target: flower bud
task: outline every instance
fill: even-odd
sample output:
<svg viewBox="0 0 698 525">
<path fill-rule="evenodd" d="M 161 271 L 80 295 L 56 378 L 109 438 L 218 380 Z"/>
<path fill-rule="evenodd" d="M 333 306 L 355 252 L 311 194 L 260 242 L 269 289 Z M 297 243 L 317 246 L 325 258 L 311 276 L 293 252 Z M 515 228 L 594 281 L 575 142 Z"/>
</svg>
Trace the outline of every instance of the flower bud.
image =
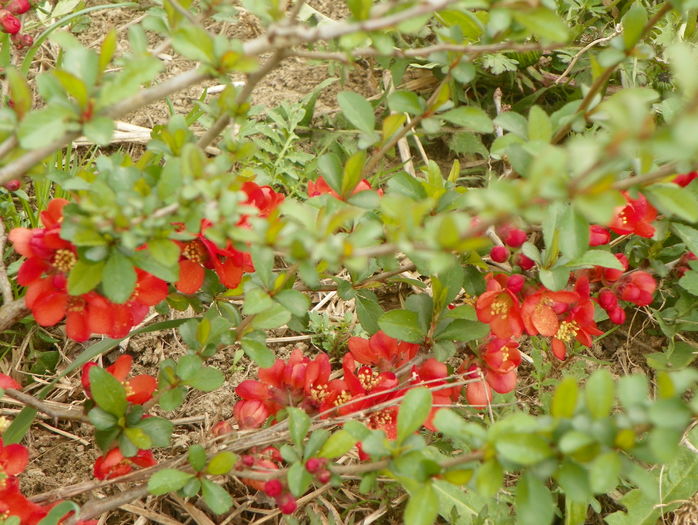
<svg viewBox="0 0 698 525">
<path fill-rule="evenodd" d="M 526 232 L 520 229 L 516 228 L 512 228 L 507 231 L 505 236 L 503 238 L 504 243 L 509 246 L 513 248 L 517 248 L 521 246 L 527 240 L 527 236 Z"/>
<path fill-rule="evenodd" d="M 13 35 L 19 32 L 21 28 L 21 24 L 20 20 L 16 18 L 13 14 L 4 9 L 0 9 L 0 28 L 2 31 Z"/>
<path fill-rule="evenodd" d="M 325 469 L 326 470 L 322 470 L 316 474 L 316 478 L 319 483 L 325 484 L 329 482 L 331 478 L 331 472 Z"/>
<path fill-rule="evenodd" d="M 28 0 L 10 0 L 5 7 L 9 12 L 15 15 L 23 14 L 30 10 L 32 6 Z"/>
<path fill-rule="evenodd" d="M 513 274 L 508 277 L 506 283 L 506 288 L 513 293 L 517 293 L 521 291 L 525 283 L 525 277 L 520 274 Z"/>
<path fill-rule="evenodd" d="M 609 318 L 614 324 L 621 325 L 625 323 L 626 318 L 626 314 L 624 309 L 617 305 L 614 309 L 608 312 Z"/>
<path fill-rule="evenodd" d="M 531 259 L 522 253 L 518 253 L 515 259 L 515 263 L 520 266 L 522 270 L 526 271 L 531 269 L 535 266 L 535 262 Z"/>
<path fill-rule="evenodd" d="M 264 487 L 264 492 L 269 496 L 275 498 L 281 495 L 283 491 L 283 485 L 280 480 L 276 479 L 272 479 L 265 482 Z"/>
<path fill-rule="evenodd" d="M 326 461 L 320 458 L 311 458 L 307 460 L 305 465 L 306 469 L 309 473 L 313 474 L 317 472 L 322 468 L 323 468 Z"/>
<path fill-rule="evenodd" d="M 505 262 L 509 257 L 509 251 L 506 247 L 502 246 L 494 246 L 490 252 L 490 256 L 492 260 L 496 262 L 501 263 Z"/>
<path fill-rule="evenodd" d="M 252 467 L 254 465 L 255 461 L 253 456 L 249 455 L 243 455 L 241 458 L 242 463 L 246 466 L 248 467 Z"/>
<path fill-rule="evenodd" d="M 297 508 L 297 504 L 295 498 L 289 493 L 285 493 L 278 497 L 276 501 L 280 511 L 284 514 L 292 514 Z"/>
<path fill-rule="evenodd" d="M 3 183 L 3 187 L 9 191 L 17 191 L 21 186 L 21 181 L 18 179 L 12 179 L 4 184 Z"/>
<path fill-rule="evenodd" d="M 602 308 L 607 311 L 613 310 L 617 308 L 618 302 L 617 296 L 611 290 L 605 289 L 599 293 L 597 301 Z"/>
<path fill-rule="evenodd" d="M 589 246 L 598 246 L 608 244 L 610 240 L 610 232 L 601 226 L 597 225 L 591 225 L 590 228 Z"/>
<path fill-rule="evenodd" d="M 221 421 L 213 425 L 211 429 L 211 434 L 214 436 L 219 436 L 231 433 L 233 430 L 232 425 L 227 421 Z"/>
</svg>

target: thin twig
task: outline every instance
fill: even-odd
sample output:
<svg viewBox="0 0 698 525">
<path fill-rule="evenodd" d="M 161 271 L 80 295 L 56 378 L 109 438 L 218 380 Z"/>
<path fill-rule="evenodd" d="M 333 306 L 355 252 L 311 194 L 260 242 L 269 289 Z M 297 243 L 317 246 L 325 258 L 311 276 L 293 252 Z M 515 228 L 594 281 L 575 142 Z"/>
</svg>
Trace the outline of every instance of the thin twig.
<svg viewBox="0 0 698 525">
<path fill-rule="evenodd" d="M 623 31 L 620 25 L 615 28 L 614 34 L 597 39 L 591 42 L 578 51 L 574 56 L 563 73 L 555 80 L 554 84 L 559 84 L 567 77 L 574 67 L 581 56 L 587 51 L 599 44 L 610 41 Z"/>
</svg>

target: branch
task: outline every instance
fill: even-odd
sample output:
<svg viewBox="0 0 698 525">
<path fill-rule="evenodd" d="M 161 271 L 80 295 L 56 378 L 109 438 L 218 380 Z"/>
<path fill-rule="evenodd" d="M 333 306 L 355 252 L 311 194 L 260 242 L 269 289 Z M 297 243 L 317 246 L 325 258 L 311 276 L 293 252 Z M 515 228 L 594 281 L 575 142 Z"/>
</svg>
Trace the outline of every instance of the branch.
<svg viewBox="0 0 698 525">
<path fill-rule="evenodd" d="M 28 406 L 35 408 L 40 411 L 55 419 L 64 419 L 85 422 L 89 422 L 89 419 L 83 415 L 81 409 L 69 410 L 52 407 L 47 403 L 21 391 L 13 389 L 5 389 L 5 395 Z"/>
<path fill-rule="evenodd" d="M 673 174 L 676 172 L 676 164 L 672 162 L 663 166 L 652 172 L 642 175 L 627 178 L 616 182 L 612 187 L 617 190 L 624 190 L 637 185 L 645 185 Z"/>
<path fill-rule="evenodd" d="M 0 291 L 3 301 L 3 305 L 6 305 L 14 301 L 14 297 L 11 284 L 9 280 L 4 262 L 4 249 L 7 238 L 3 220 L 0 217 Z"/>
<path fill-rule="evenodd" d="M 0 332 L 1 332 L 13 325 L 18 321 L 29 313 L 29 309 L 26 307 L 23 299 L 18 299 L 9 303 L 3 304 L 0 308 Z"/>
</svg>

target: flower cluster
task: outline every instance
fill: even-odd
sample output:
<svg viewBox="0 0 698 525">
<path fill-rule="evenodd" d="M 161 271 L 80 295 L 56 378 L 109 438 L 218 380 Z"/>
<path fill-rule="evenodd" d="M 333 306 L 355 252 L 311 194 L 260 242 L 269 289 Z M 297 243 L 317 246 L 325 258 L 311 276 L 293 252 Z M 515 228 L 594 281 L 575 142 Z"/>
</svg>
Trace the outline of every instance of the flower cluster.
<svg viewBox="0 0 698 525">
<path fill-rule="evenodd" d="M 0 438 L 0 519 L 6 519 L 12 517 L 19 518 L 19 525 L 37 525 L 58 502 L 46 505 L 40 505 L 32 502 L 21 493 L 17 477 L 27 466 L 29 457 L 28 450 L 24 446 L 17 444 L 4 445 L 2 438 Z M 78 525 L 95 525 L 97 520 L 77 521 Z"/>
<path fill-rule="evenodd" d="M 30 0 L 11 0 L 4 2 L 0 2 L 0 31 L 10 34 L 13 42 L 17 48 L 30 47 L 33 43 L 33 38 L 29 35 L 20 33 L 22 23 L 19 16 L 29 11 L 32 7 Z"/>
<path fill-rule="evenodd" d="M 63 199 L 53 199 L 41 214 L 42 228 L 15 228 L 8 235 L 16 251 L 27 258 L 21 266 L 17 278 L 19 284 L 27 287 L 25 302 L 39 325 L 52 326 L 66 318 L 66 334 L 75 341 L 85 341 L 93 334 L 104 334 L 114 338 L 125 337 L 132 328 L 144 319 L 150 307 L 162 301 L 167 296 L 167 283 L 137 268 L 137 283 L 131 297 L 123 304 L 114 303 L 95 290 L 79 295 L 71 295 L 67 290 L 68 275 L 78 260 L 76 246 L 60 237 L 64 206 L 69 202 Z"/>
</svg>

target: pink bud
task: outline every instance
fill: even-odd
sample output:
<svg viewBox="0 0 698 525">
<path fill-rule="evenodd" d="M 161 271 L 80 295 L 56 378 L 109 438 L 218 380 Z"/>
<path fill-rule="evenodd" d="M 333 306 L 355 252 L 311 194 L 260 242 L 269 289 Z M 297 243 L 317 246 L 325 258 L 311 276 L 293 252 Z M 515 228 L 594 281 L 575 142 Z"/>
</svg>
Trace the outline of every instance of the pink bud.
<svg viewBox="0 0 698 525">
<path fill-rule="evenodd" d="M 503 240 L 505 244 L 513 248 L 517 248 L 521 246 L 527 239 L 527 234 L 523 230 L 516 228 L 510 228 L 507 232 Z"/>
<path fill-rule="evenodd" d="M 525 271 L 529 270 L 535 266 L 535 262 L 522 253 L 518 253 L 516 257 L 515 262 L 519 266 Z"/>
<path fill-rule="evenodd" d="M 624 254 L 618 253 L 619 254 L 614 254 L 623 267 L 623 270 L 619 270 L 608 268 L 603 268 L 603 277 L 606 281 L 611 282 L 617 281 L 629 267 L 628 259 Z"/>
<path fill-rule="evenodd" d="M 9 191 L 17 191 L 21 186 L 21 181 L 18 179 L 11 179 L 11 180 L 4 184 L 3 183 L 3 187 Z"/>
<path fill-rule="evenodd" d="M 505 262 L 509 257 L 509 251 L 506 247 L 502 246 L 494 246 L 490 252 L 490 256 L 492 260 L 496 262 L 501 263 Z"/>
<path fill-rule="evenodd" d="M 520 274 L 513 274 L 508 277 L 506 282 L 506 286 L 512 293 L 516 293 L 520 292 L 523 287 L 525 283 L 525 277 Z"/>
<path fill-rule="evenodd" d="M 590 226 L 590 231 L 589 246 L 598 246 L 608 244 L 610 240 L 610 232 L 601 226 L 595 225 Z"/>
<path fill-rule="evenodd" d="M 618 302 L 617 296 L 610 290 L 604 289 L 599 293 L 598 298 L 598 303 L 604 310 L 608 311 L 617 308 Z"/>
<path fill-rule="evenodd" d="M 253 456 L 249 455 L 243 455 L 241 458 L 242 462 L 245 466 L 250 467 L 254 465 L 255 461 Z"/>
<path fill-rule="evenodd" d="M 0 9 L 0 26 L 3 31 L 12 35 L 13 35 L 19 32 L 21 28 L 21 22 L 13 15 L 4 9 Z"/>
<path fill-rule="evenodd" d="M 329 482 L 331 478 L 331 474 L 330 471 L 326 470 L 322 470 L 316 474 L 316 478 L 318 482 L 324 484 Z"/>
<path fill-rule="evenodd" d="M 264 487 L 264 492 L 269 496 L 275 498 L 281 495 L 283 491 L 283 485 L 280 480 L 276 479 L 272 479 L 265 482 Z"/>
<path fill-rule="evenodd" d="M 608 312 L 609 318 L 614 324 L 621 325 L 625 323 L 626 318 L 626 314 L 623 308 L 617 305 L 614 309 Z"/>
<path fill-rule="evenodd" d="M 317 472 L 324 466 L 325 462 L 322 458 L 311 458 L 307 460 L 305 466 L 307 471 L 312 474 Z"/>
</svg>

